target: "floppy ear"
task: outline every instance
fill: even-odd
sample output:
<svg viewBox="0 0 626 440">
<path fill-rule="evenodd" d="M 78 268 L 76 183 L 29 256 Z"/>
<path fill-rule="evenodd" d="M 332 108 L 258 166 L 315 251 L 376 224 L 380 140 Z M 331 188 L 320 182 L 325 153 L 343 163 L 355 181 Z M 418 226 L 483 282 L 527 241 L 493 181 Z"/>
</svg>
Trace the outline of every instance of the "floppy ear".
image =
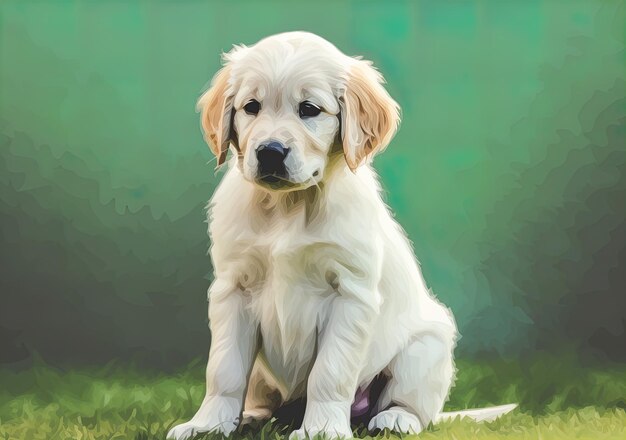
<svg viewBox="0 0 626 440">
<path fill-rule="evenodd" d="M 212 79 L 210 88 L 200 97 L 197 104 L 197 108 L 201 113 L 201 123 L 204 134 L 205 140 L 217 158 L 217 167 L 224 163 L 230 142 L 235 141 L 232 123 L 232 109 L 233 93 L 230 83 L 230 75 L 231 67 L 227 64 Z"/>
<path fill-rule="evenodd" d="M 350 169 L 354 171 L 363 161 L 368 156 L 373 155 L 382 150 L 387 146 L 396 132 L 400 120 L 398 104 L 393 100 L 383 86 L 384 80 L 381 74 L 373 67 L 371 62 L 358 59 L 355 59 L 348 73 L 344 95 L 340 101 L 342 105 L 342 140 L 345 159 Z"/>
</svg>

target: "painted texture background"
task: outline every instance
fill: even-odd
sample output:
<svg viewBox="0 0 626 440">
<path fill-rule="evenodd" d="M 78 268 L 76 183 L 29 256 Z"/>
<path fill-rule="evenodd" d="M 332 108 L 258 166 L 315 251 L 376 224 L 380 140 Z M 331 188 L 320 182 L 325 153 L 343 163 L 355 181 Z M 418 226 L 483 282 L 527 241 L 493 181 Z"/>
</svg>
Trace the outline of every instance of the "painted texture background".
<svg viewBox="0 0 626 440">
<path fill-rule="evenodd" d="M 391 147 L 375 160 L 391 207 L 411 238 L 430 287 L 455 313 L 462 336 L 458 351 L 463 357 L 500 356 L 524 357 L 539 352 L 564 353 L 591 360 L 626 361 L 626 69 L 623 1 L 580 1 L 456 2 L 135 2 L 1 2 L 0 17 L 0 363 L 26 363 L 35 354 L 50 363 L 91 364 L 121 358 L 174 369 L 207 352 L 206 291 L 212 275 L 203 209 L 222 173 L 214 174 L 214 161 L 201 136 L 194 102 L 219 66 L 219 54 L 235 43 L 251 44 L 266 35 L 289 30 L 309 30 L 330 40 L 346 53 L 372 59 L 387 78 L 389 91 L 403 107 L 403 124 Z"/>
</svg>

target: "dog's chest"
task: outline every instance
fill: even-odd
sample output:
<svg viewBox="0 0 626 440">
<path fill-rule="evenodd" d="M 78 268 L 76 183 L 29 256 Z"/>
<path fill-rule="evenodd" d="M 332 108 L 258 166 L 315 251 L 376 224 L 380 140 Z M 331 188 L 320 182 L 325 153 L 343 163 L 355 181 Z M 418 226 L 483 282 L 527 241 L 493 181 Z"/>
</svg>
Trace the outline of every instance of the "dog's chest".
<svg viewBox="0 0 626 440">
<path fill-rule="evenodd" d="M 333 246 L 325 243 L 317 237 L 305 235 L 291 236 L 286 233 L 271 240 L 261 235 L 238 243 L 237 264 L 238 281 L 248 297 L 248 305 L 261 330 L 263 354 L 272 371 L 290 392 L 296 392 L 299 385 L 304 383 L 310 362 L 314 359 L 317 334 L 326 321 L 330 303 L 336 294 L 331 268 L 332 264 Z"/>
</svg>

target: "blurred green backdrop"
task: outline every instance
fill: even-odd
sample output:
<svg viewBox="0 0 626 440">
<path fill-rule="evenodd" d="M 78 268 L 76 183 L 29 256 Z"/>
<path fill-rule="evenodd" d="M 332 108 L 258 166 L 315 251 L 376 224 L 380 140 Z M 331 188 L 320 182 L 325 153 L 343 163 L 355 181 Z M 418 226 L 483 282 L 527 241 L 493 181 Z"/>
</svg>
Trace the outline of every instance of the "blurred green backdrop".
<svg viewBox="0 0 626 440">
<path fill-rule="evenodd" d="M 222 173 L 215 174 L 211 154 L 203 143 L 194 107 L 196 99 L 219 66 L 219 54 L 235 43 L 252 44 L 266 35 L 289 30 L 308 30 L 327 38 L 346 53 L 372 59 L 387 78 L 389 91 L 403 107 L 403 124 L 393 144 L 375 163 L 381 174 L 387 200 L 411 238 L 432 290 L 454 310 L 462 335 L 458 351 L 465 356 L 525 356 L 541 351 L 574 353 L 586 359 L 626 360 L 626 115 L 624 3 L 620 1 L 317 1 L 39 2 L 3 0 L 0 6 L 0 358 L 3 363 L 27 363 L 34 353 L 53 363 L 93 363 L 122 358 L 173 368 L 207 352 L 206 290 L 212 275 L 203 209 Z"/>
</svg>

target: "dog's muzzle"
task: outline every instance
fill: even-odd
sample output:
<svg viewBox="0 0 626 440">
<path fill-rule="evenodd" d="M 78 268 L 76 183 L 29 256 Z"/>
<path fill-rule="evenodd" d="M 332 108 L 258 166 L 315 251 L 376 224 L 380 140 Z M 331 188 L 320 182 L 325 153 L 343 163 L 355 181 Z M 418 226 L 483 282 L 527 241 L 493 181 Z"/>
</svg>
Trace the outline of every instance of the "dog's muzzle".
<svg viewBox="0 0 626 440">
<path fill-rule="evenodd" d="M 276 141 L 270 141 L 270 142 L 259 145 L 256 150 L 258 165 L 258 176 L 259 180 L 269 183 L 275 183 L 288 178 L 285 164 L 285 160 L 290 150 L 281 143 Z"/>
</svg>

